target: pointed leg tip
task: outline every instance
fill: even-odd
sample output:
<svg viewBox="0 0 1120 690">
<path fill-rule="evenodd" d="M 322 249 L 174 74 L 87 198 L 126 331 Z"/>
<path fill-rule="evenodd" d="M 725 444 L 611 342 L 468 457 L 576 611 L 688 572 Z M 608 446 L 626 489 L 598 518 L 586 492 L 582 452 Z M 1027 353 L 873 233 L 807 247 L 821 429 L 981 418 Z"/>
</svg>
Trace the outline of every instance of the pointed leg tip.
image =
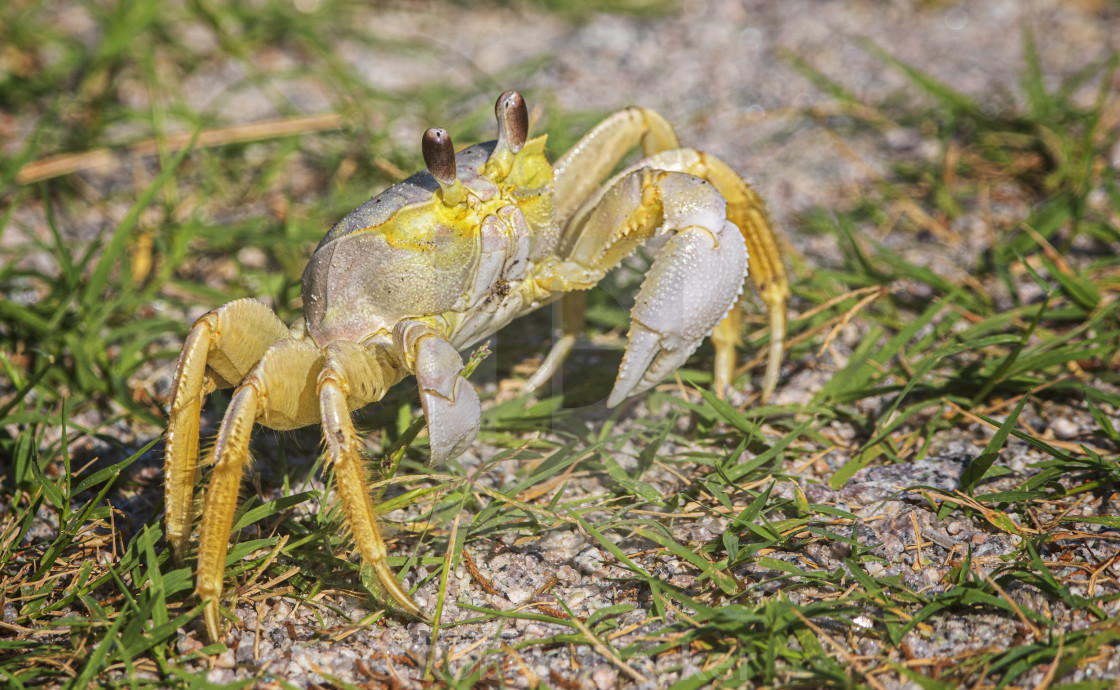
<svg viewBox="0 0 1120 690">
<path fill-rule="evenodd" d="M 408 614 L 424 619 L 425 615 L 420 607 L 413 599 L 406 589 L 402 587 L 386 561 L 372 563 L 375 575 L 380 582 L 382 588 L 397 605 Z"/>
<path fill-rule="evenodd" d="M 401 597 L 397 592 L 392 593 L 392 598 L 401 611 L 410 616 L 418 620 L 431 625 L 433 621 L 432 617 L 417 604 L 407 592 L 400 590 Z"/>
<path fill-rule="evenodd" d="M 427 622 L 431 621 L 430 617 L 414 602 L 411 597 L 406 595 L 405 600 L 397 600 L 397 602 L 409 614 Z"/>
<path fill-rule="evenodd" d="M 410 594 L 398 584 L 392 588 L 391 593 L 394 599 L 404 610 L 413 615 L 420 617 L 424 615 L 421 608 L 414 600 Z M 393 582 L 397 583 L 394 577 Z"/>
<path fill-rule="evenodd" d="M 760 395 L 760 401 L 765 404 L 769 402 L 776 390 L 780 373 L 780 367 L 768 367 L 763 379 Z M 781 360 L 774 360 L 780 362 Z"/>
<path fill-rule="evenodd" d="M 222 637 L 222 631 L 218 604 L 217 600 L 209 600 L 204 603 L 203 613 L 208 637 L 211 643 L 216 643 L 221 641 Z"/>
</svg>

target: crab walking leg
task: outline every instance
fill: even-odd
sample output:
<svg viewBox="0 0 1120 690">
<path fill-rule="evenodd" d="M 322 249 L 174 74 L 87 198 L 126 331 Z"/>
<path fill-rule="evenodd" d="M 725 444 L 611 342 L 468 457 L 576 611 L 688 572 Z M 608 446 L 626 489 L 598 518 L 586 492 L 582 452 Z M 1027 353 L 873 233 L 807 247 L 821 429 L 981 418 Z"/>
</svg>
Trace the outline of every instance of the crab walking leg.
<svg viewBox="0 0 1120 690">
<path fill-rule="evenodd" d="M 477 393 L 468 381 L 459 374 L 465 366 L 461 357 L 455 349 L 437 330 L 419 321 L 404 320 L 398 323 L 393 332 L 394 344 L 406 355 L 408 369 L 415 374 L 428 426 L 431 454 L 428 465 L 434 466 L 459 456 L 468 449 L 476 437 L 480 427 L 481 407 Z"/>
<path fill-rule="evenodd" d="M 768 219 L 764 202 L 727 164 L 714 156 L 690 149 L 675 149 L 649 157 L 642 163 L 659 169 L 685 172 L 708 180 L 727 201 L 727 217 L 739 230 L 744 237 L 750 258 L 750 276 L 767 308 L 770 328 L 770 348 L 761 393 L 762 400 L 766 400 L 775 389 L 780 371 L 786 328 L 786 302 L 790 294 L 788 279 L 775 234 Z M 712 338 L 716 349 L 715 388 L 719 395 L 730 385 L 735 365 L 735 348 L 739 343 L 739 315 L 741 311 L 738 304 L 713 331 Z"/>
<path fill-rule="evenodd" d="M 204 617 L 210 640 L 217 641 L 220 635 L 219 604 L 229 539 L 244 467 L 248 460 L 250 433 L 255 422 L 280 430 L 298 428 L 318 421 L 315 381 L 321 366 L 321 354 L 311 342 L 289 338 L 278 342 L 268 349 L 234 393 L 221 425 L 213 452 L 214 468 L 206 496 L 200 535 L 196 590 L 204 605 Z"/>
<path fill-rule="evenodd" d="M 210 641 L 219 641 L 221 631 L 218 608 L 229 538 L 244 466 L 247 461 L 250 435 L 257 411 L 258 393 L 251 383 L 237 389 L 226 412 L 214 451 L 215 462 L 210 486 L 207 491 L 200 537 L 196 590 L 204 606 L 204 618 Z"/>
<path fill-rule="evenodd" d="M 587 133 L 567 152 L 553 163 L 555 208 L 558 221 L 563 224 L 618 164 L 627 153 L 640 143 L 646 156 L 665 150 L 679 148 L 679 140 L 671 125 L 657 112 L 642 107 L 631 107 L 612 114 Z"/>
<path fill-rule="evenodd" d="M 726 203 L 712 185 L 692 175 L 641 167 L 617 175 L 590 207 L 584 207 L 569 226 L 560 251 L 566 258 L 537 280 L 546 289 L 565 291 L 587 289 L 642 243 L 661 233 L 671 233 L 642 284 L 631 314 L 631 327 L 626 355 L 607 405 L 616 405 L 628 396 L 648 389 L 681 364 L 731 308 L 741 292 L 747 271 L 747 253 L 742 236 L 726 218 Z"/>
<path fill-rule="evenodd" d="M 356 542 L 364 561 L 372 567 L 383 589 L 403 608 L 414 615 L 421 615 L 420 608 L 397 580 L 387 561 L 387 549 L 379 531 L 361 456 L 362 446 L 355 431 L 349 410 L 359 408 L 383 397 L 387 389 L 396 379 L 387 381 L 382 372 L 393 370 L 391 362 L 385 367 L 374 353 L 354 343 L 336 342 L 325 349 L 325 365 L 318 378 L 319 404 L 324 435 L 336 476 L 336 489 L 342 501 Z"/>
<path fill-rule="evenodd" d="M 560 337 L 556 340 L 542 363 L 526 382 L 523 392 L 528 393 L 541 387 L 553 378 L 570 353 L 583 329 L 586 300 L 586 292 L 579 291 L 564 294 L 559 303 L 561 318 Z"/>
<path fill-rule="evenodd" d="M 199 442 L 200 407 L 205 397 L 217 387 L 227 387 L 241 381 L 273 343 L 288 336 L 288 330 L 274 313 L 261 302 L 246 299 L 232 302 L 201 317 L 191 328 L 177 366 L 172 390 L 165 460 L 165 505 L 167 538 L 176 562 L 182 563 L 186 542 L 191 530 L 194 504 L 193 497 Z M 226 333 L 235 333 L 235 338 L 222 337 Z"/>
</svg>

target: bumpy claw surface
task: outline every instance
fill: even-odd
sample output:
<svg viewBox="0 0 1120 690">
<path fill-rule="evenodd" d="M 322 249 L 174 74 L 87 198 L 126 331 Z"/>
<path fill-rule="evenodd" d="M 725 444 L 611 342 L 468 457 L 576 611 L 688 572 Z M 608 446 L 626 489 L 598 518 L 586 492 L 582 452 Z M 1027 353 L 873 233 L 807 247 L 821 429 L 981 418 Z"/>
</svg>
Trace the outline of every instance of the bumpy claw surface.
<svg viewBox="0 0 1120 690">
<path fill-rule="evenodd" d="M 429 423 L 429 442 L 431 450 L 428 464 L 434 466 L 462 455 L 472 444 L 478 433 L 481 407 L 477 393 L 467 380 L 459 375 L 465 365 L 454 347 L 430 327 L 416 321 L 401 321 L 394 330 L 394 339 L 411 357 L 425 415 Z"/>
<path fill-rule="evenodd" d="M 726 215 L 726 202 L 711 184 L 693 175 L 648 168 L 644 163 L 623 172 L 606 184 L 605 192 L 587 204 L 569 223 L 571 248 L 567 253 L 567 261 L 558 266 L 554 280 L 563 283 L 568 275 L 577 281 L 581 270 L 592 269 L 597 275 L 611 269 L 639 244 L 658 234 L 669 235 L 643 282 L 631 314 L 631 328 L 626 353 L 607 405 L 616 405 L 632 394 L 644 391 L 679 367 L 728 312 L 741 292 L 747 272 L 747 255 L 744 239 Z"/>
<path fill-rule="evenodd" d="M 721 218 L 715 222 L 719 230 L 695 224 L 670 238 L 655 260 L 643 283 L 632 311 L 629 341 L 616 383 L 608 400 L 608 405 L 616 405 L 629 396 L 648 389 L 679 368 L 732 307 L 741 292 L 747 269 L 746 249 L 734 226 Z"/>
<path fill-rule="evenodd" d="M 680 366 L 709 332 L 715 341 L 717 393 L 731 383 L 739 332 L 736 306 L 748 271 L 771 315 L 771 352 L 762 395 L 772 392 L 779 373 L 788 287 L 780 255 L 761 200 L 721 160 L 681 146 L 669 123 L 652 111 L 632 107 L 606 119 L 552 166 L 544 156 L 545 137 L 529 139 L 526 104 L 518 92 L 508 91 L 495 103 L 499 139 L 456 152 L 446 129 L 431 128 L 421 140 L 427 170 L 399 183 L 351 212 L 328 232 L 309 261 L 303 277 L 304 316 L 289 329 L 261 302 L 238 299 L 200 318 L 190 330 L 175 374 L 165 454 L 167 538 L 177 561 L 184 559 L 196 513 L 200 409 L 207 395 L 218 388 L 235 388 L 208 462 L 212 465 L 198 541 L 197 588 L 209 637 L 221 637 L 220 605 L 229 538 L 254 425 L 285 430 L 320 423 L 339 495 L 360 555 L 378 577 L 380 591 L 411 615 L 423 614 L 390 567 L 363 465 L 363 446 L 350 419 L 351 412 L 381 399 L 389 388 L 408 375 L 415 375 L 428 425 L 431 465 L 466 453 L 477 436 L 481 410 L 478 395 L 464 377 L 461 350 L 487 338 L 515 318 L 563 296 L 563 334 L 529 387 L 543 384 L 560 367 L 583 328 L 583 294 L 638 247 L 650 241 L 661 244 L 634 304 L 628 346 L 608 405 L 649 388 Z M 645 158 L 603 183 L 629 150 L 641 144 Z"/>
</svg>

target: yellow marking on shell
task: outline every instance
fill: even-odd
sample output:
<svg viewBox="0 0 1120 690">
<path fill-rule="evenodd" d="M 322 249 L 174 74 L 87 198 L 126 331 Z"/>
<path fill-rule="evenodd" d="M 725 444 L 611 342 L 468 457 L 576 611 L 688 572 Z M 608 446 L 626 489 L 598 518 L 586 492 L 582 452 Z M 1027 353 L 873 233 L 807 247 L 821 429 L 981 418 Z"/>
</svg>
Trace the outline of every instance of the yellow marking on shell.
<svg viewBox="0 0 1120 690">
<path fill-rule="evenodd" d="M 513 166 L 513 161 L 516 155 L 508 148 L 502 147 L 495 150 L 494 152 L 484 165 L 480 172 L 495 182 L 506 179 Z"/>
<path fill-rule="evenodd" d="M 541 189 L 551 186 L 553 179 L 553 170 L 544 153 L 545 146 L 547 141 L 547 135 L 542 135 L 526 142 L 524 146 L 514 157 L 509 174 L 502 181 L 516 189 Z"/>
<path fill-rule="evenodd" d="M 509 148 L 500 148 L 495 151 L 479 171 L 494 183 L 515 189 L 520 188 L 536 189 L 551 184 L 553 177 L 552 167 L 543 152 L 548 138 L 546 134 L 527 141 L 520 151 L 515 154 Z"/>
<path fill-rule="evenodd" d="M 458 204 L 447 205 L 437 191 L 432 200 L 403 207 L 383 224 L 370 230 L 381 231 L 392 246 L 423 251 L 432 249 L 432 239 L 439 229 L 451 229 L 460 237 L 477 235 L 485 217 L 497 214 L 499 209 L 512 204 L 522 209 L 530 223 L 538 221 L 538 227 L 546 225 L 551 219 L 551 208 L 543 194 L 535 192 L 547 190 L 552 183 L 552 168 L 544 154 L 547 136 L 543 135 L 527 142 L 520 152 L 513 155 L 509 174 L 500 180 L 490 177 L 494 167 L 488 163 L 484 168 L 484 174 L 499 186 L 499 192 L 486 201 L 478 198 L 469 187 L 463 186 L 464 195 Z"/>
<path fill-rule="evenodd" d="M 450 209 L 458 208 L 465 205 L 464 203 L 465 189 L 460 180 L 456 179 L 453 184 L 445 187 L 441 184 L 441 188 L 435 191 L 435 195 L 441 202 L 444 207 Z"/>
<path fill-rule="evenodd" d="M 389 245 L 395 248 L 425 252 L 437 250 L 436 233 L 442 230 L 452 230 L 458 238 L 477 236 L 485 217 L 495 215 L 504 206 L 515 205 L 521 209 L 530 227 L 545 228 L 552 224 L 552 206 L 547 194 L 551 187 L 553 176 L 551 165 L 543 153 L 548 135 L 543 135 L 526 142 L 525 146 L 516 154 L 511 153 L 508 161 L 488 161 L 483 167 L 482 174 L 498 185 L 498 193 L 483 202 L 467 185 L 457 185 L 463 194 L 457 203 L 451 204 L 443 195 L 443 190 L 436 190 L 430 200 L 411 204 L 401 208 L 382 224 L 361 229 L 358 233 L 373 232 L 382 234 Z M 508 175 L 500 176 L 501 169 L 509 163 Z"/>
<path fill-rule="evenodd" d="M 539 231 L 546 231 L 555 225 L 553 199 L 551 193 L 553 182 L 553 168 L 544 153 L 547 135 L 542 135 L 528 141 L 518 154 L 514 157 L 509 175 L 501 181 L 502 197 L 508 197 L 508 203 L 514 203 L 520 208 L 528 226 Z"/>
<path fill-rule="evenodd" d="M 371 229 L 384 235 L 387 242 L 393 247 L 427 251 L 437 248 L 437 233 L 451 229 L 458 238 L 474 233 L 488 209 L 480 208 L 475 197 L 468 192 L 460 203 L 448 206 L 437 195 L 427 201 L 403 207 L 383 224 Z"/>
</svg>

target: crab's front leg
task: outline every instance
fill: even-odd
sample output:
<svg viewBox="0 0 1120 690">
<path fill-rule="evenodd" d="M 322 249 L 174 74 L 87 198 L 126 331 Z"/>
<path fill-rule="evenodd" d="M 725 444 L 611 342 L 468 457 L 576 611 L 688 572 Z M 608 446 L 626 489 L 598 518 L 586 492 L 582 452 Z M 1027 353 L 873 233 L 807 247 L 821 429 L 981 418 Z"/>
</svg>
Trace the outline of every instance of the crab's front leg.
<svg viewBox="0 0 1120 690">
<path fill-rule="evenodd" d="M 644 279 L 631 315 L 631 328 L 626 353 L 608 403 L 614 406 L 627 397 L 646 390 L 681 365 L 736 302 L 747 274 L 747 250 L 742 236 L 726 216 L 726 202 L 710 183 L 692 175 L 643 167 L 624 172 L 611 181 L 602 195 L 570 224 L 559 253 L 566 258 L 549 267 L 538 279 L 543 288 L 565 292 L 590 287 L 638 246 L 659 233 L 671 233 Z"/>
<path fill-rule="evenodd" d="M 554 177 L 554 205 L 557 222 L 563 227 L 577 210 L 631 149 L 640 144 L 646 156 L 679 146 L 678 137 L 670 124 L 657 112 L 642 107 L 632 107 L 616 112 L 598 124 L 567 152 L 553 163 Z M 543 362 L 526 382 L 525 391 L 530 393 L 546 384 L 560 368 L 574 346 L 584 326 L 585 296 L 582 291 L 563 295 L 560 300 L 561 332 Z"/>
<path fill-rule="evenodd" d="M 727 203 L 727 217 L 738 229 L 744 238 L 750 257 L 750 276 L 768 312 L 770 347 L 761 392 L 762 399 L 766 400 L 775 390 L 781 367 L 787 322 L 786 303 L 790 295 L 789 283 L 776 238 L 767 215 L 764 201 L 725 163 L 713 155 L 686 148 L 661 152 L 648 158 L 642 163 L 659 169 L 683 172 L 700 177 L 712 183 Z M 731 383 L 735 366 L 735 349 L 739 342 L 741 306 L 737 304 L 712 332 L 716 353 L 714 378 L 718 395 Z"/>
<path fill-rule="evenodd" d="M 780 370 L 786 323 L 786 301 L 789 295 L 788 281 L 777 244 L 762 201 L 732 169 L 715 157 L 688 149 L 681 149 L 671 125 L 655 111 L 634 106 L 613 114 L 590 131 L 574 147 L 555 162 L 555 205 L 558 221 L 569 226 L 567 232 L 579 223 L 579 214 L 587 212 L 597 204 L 597 197 L 587 197 L 629 151 L 640 143 L 647 160 L 642 165 L 692 174 L 710 181 L 727 201 L 727 216 L 743 235 L 751 257 L 751 277 L 768 309 L 770 322 L 770 349 L 761 397 L 765 400 L 775 390 Z M 583 327 L 583 294 L 564 296 L 562 304 L 563 333 L 542 365 L 527 383 L 527 389 L 532 390 L 544 384 L 559 368 Z M 716 353 L 714 388 L 719 396 L 731 383 L 739 341 L 740 311 L 736 306 L 712 332 Z"/>
<path fill-rule="evenodd" d="M 790 294 L 788 280 L 775 236 L 768 220 L 764 203 L 752 189 L 725 163 L 717 157 L 693 149 L 682 148 L 659 152 L 648 157 L 631 168 L 650 167 L 660 170 L 687 173 L 711 183 L 726 202 L 726 216 L 742 235 L 750 256 L 750 277 L 768 310 L 770 330 L 770 349 L 761 394 L 764 401 L 774 392 L 780 371 L 786 327 L 786 302 Z M 738 305 L 713 329 L 712 336 L 716 351 L 714 384 L 717 394 L 722 395 L 724 388 L 730 385 L 735 364 L 735 348 L 739 344 L 740 312 Z M 594 213 L 606 191 L 589 200 L 569 221 L 569 231 L 583 226 L 588 215 Z M 625 171 L 603 187 L 605 191 L 625 175 Z"/>
</svg>

